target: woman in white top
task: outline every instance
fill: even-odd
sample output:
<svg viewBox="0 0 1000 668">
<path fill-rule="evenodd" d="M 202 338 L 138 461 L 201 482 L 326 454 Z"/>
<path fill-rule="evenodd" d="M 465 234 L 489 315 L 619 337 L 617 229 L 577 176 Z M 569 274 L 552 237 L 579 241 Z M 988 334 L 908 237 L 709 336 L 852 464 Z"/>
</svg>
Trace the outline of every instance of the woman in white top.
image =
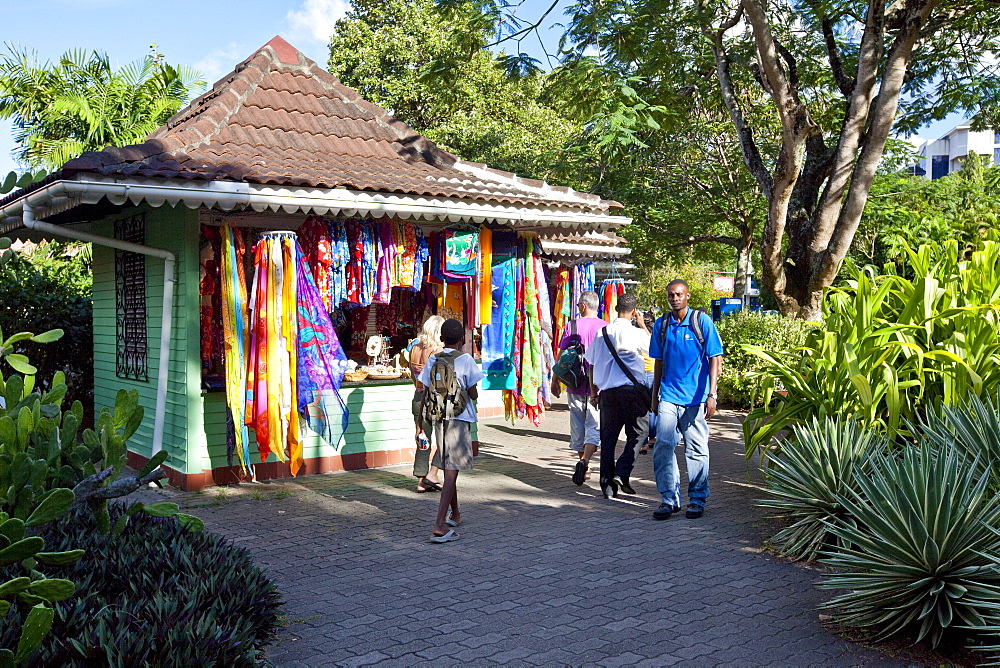
<svg viewBox="0 0 1000 668">
<path fill-rule="evenodd" d="M 409 363 L 415 387 L 415 391 L 411 406 L 411 410 L 415 424 L 421 426 L 431 446 L 422 450 L 418 442 L 415 456 L 413 473 L 418 479 L 416 491 L 420 493 L 441 491 L 440 485 L 436 480 L 438 468 L 431 465 L 431 448 L 436 448 L 432 434 L 433 426 L 430 422 L 423 419 L 420 413 L 425 387 L 419 382 L 418 378 L 426 363 L 431 356 L 443 350 L 443 344 L 441 340 L 441 327 L 445 319 L 440 316 L 431 316 L 424 323 L 417 341 L 410 350 Z"/>
</svg>

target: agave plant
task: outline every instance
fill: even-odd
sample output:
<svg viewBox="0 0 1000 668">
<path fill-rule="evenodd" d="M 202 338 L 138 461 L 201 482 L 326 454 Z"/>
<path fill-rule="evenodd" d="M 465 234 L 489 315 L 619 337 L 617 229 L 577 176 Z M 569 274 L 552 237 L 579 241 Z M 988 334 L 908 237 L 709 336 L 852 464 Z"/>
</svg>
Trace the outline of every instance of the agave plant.
<svg viewBox="0 0 1000 668">
<path fill-rule="evenodd" d="M 786 439 L 777 453 L 769 459 L 769 467 L 765 468 L 766 490 L 773 498 L 759 501 L 760 505 L 780 511 L 778 515 L 791 523 L 770 539 L 779 554 L 798 560 L 813 560 L 832 538 L 830 523 L 852 521 L 841 500 L 848 490 L 857 490 L 857 478 L 866 473 L 868 457 L 873 452 L 886 448 L 886 439 L 854 418 L 826 418 L 821 421 L 815 418 L 808 424 L 792 426 L 792 438 Z"/>
<path fill-rule="evenodd" d="M 1000 497 L 989 492 L 989 481 L 978 466 L 951 446 L 940 450 L 927 441 L 895 455 L 891 452 L 873 453 L 869 475 L 857 479 L 859 490 L 847 490 L 841 502 L 856 522 L 831 524 L 831 530 L 841 541 L 822 561 L 835 569 L 820 587 L 844 591 L 821 607 L 832 609 L 836 620 L 842 624 L 874 631 L 879 639 L 915 630 L 917 642 L 926 638 L 936 647 L 946 631 L 984 628 L 1000 616 L 1000 568 L 994 559 L 1000 552 L 1000 535 L 991 528 L 1000 523 Z"/>
<path fill-rule="evenodd" d="M 921 420 L 918 429 L 926 441 L 939 448 L 954 446 L 970 460 L 978 460 L 990 478 L 990 486 L 993 491 L 1000 491 L 1000 397 L 983 399 L 971 394 L 963 403 L 954 406 L 942 405 L 936 410 L 927 412 Z"/>
</svg>

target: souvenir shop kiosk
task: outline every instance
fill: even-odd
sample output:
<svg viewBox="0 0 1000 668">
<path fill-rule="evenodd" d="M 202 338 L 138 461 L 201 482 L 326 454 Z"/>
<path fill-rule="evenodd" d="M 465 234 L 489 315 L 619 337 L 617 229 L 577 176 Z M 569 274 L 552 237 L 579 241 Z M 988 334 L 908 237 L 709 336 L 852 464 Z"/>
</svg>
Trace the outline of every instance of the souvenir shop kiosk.
<svg viewBox="0 0 1000 668">
<path fill-rule="evenodd" d="M 171 484 L 193 491 L 210 485 L 406 463 L 413 460 L 412 392 L 404 351 L 431 314 L 459 318 L 467 328 L 467 350 L 481 360 L 485 372 L 478 413 L 540 421 L 547 395 L 552 336 L 558 337 L 579 291 L 602 287 L 593 262 L 619 263 L 628 251 L 610 230 L 629 223 L 618 203 L 464 161 L 442 150 L 348 88 L 277 36 L 139 145 L 86 153 L 41 182 L 0 200 L 0 233 L 85 240 L 93 242 L 95 411 L 112 406 L 118 389 L 137 389 L 146 414 L 141 427 L 129 443 L 130 463 L 138 466 L 162 448 Z"/>
</svg>

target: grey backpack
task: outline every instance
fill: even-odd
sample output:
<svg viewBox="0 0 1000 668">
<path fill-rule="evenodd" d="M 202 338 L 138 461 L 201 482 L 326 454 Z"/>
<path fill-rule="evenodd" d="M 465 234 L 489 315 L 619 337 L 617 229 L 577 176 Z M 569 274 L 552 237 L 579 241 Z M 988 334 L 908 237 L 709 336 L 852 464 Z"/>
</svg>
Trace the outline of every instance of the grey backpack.
<svg viewBox="0 0 1000 668">
<path fill-rule="evenodd" d="M 424 418 L 432 422 L 437 422 L 454 419 L 463 413 L 470 399 L 467 388 L 463 386 L 455 368 L 455 360 L 465 353 L 455 350 L 438 353 L 430 370 L 430 381 L 427 387 L 424 402 Z"/>
</svg>

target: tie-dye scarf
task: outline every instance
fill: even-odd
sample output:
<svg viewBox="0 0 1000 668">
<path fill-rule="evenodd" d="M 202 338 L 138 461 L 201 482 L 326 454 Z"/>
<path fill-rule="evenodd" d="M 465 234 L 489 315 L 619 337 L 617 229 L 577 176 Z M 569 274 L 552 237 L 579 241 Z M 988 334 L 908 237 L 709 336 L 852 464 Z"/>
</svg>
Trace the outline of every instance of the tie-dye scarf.
<svg viewBox="0 0 1000 668">
<path fill-rule="evenodd" d="M 347 360 L 313 280 L 301 249 L 297 247 L 298 267 L 297 278 L 298 296 L 298 360 L 298 410 L 310 428 L 336 450 L 339 450 L 341 440 L 348 424 L 349 416 L 348 410 L 338 392 L 347 366 Z"/>
<path fill-rule="evenodd" d="M 246 361 L 247 334 L 249 325 L 247 307 L 248 294 L 246 277 L 243 263 L 244 247 L 242 229 L 232 229 L 227 222 L 222 228 L 221 261 L 220 273 L 221 285 L 222 321 L 224 337 L 226 392 L 227 404 L 233 420 L 233 450 L 237 455 L 241 469 L 247 471 L 250 464 L 249 443 L 249 433 L 245 423 L 247 370 Z M 227 449 L 228 464 L 232 466 L 232 452 Z"/>
</svg>

